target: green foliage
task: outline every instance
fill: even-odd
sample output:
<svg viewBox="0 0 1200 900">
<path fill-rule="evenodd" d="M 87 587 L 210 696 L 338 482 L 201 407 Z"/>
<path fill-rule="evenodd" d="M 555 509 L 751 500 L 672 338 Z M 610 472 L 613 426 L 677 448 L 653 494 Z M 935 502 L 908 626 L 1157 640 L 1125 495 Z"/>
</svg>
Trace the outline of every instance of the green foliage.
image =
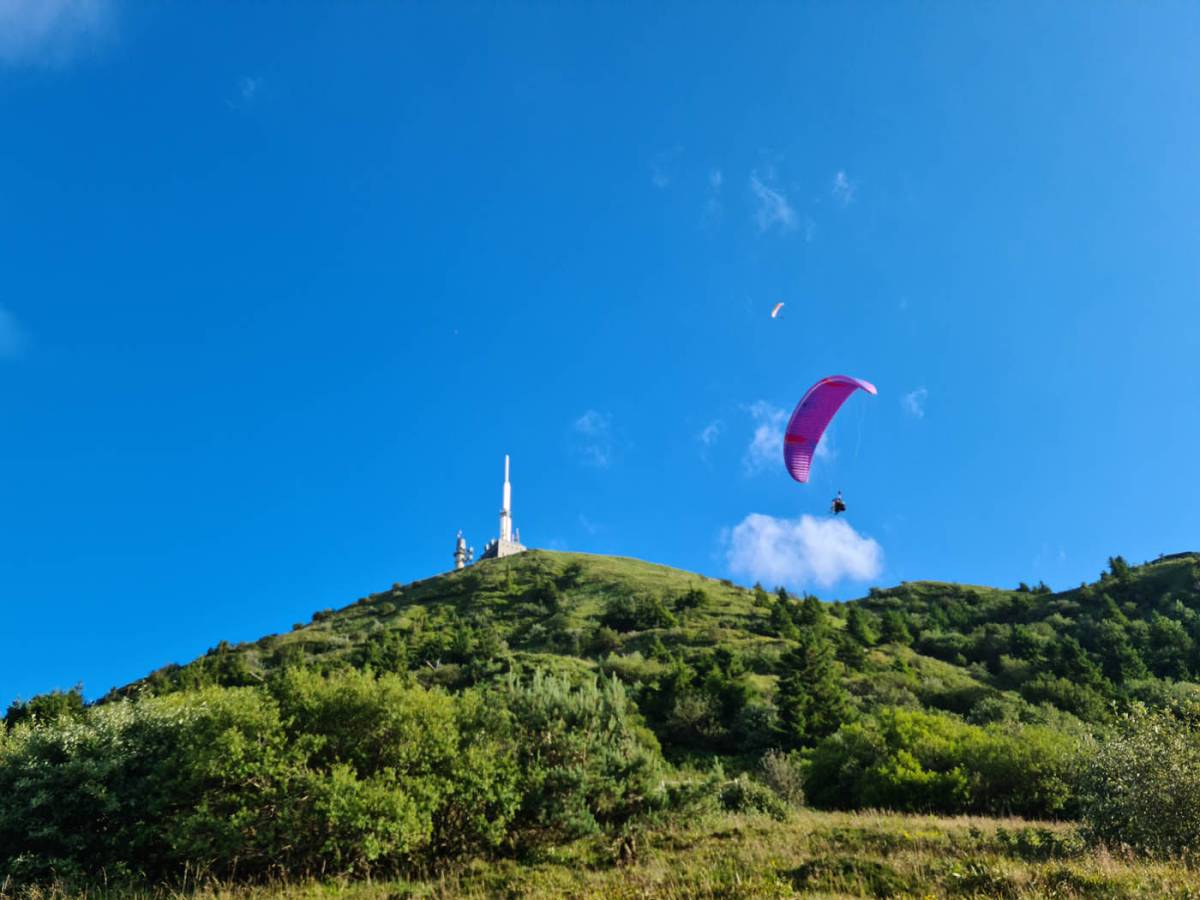
<svg viewBox="0 0 1200 900">
<path fill-rule="evenodd" d="M 701 589 L 697 588 L 691 588 L 678 597 L 675 604 L 676 609 L 682 612 L 700 609 L 707 607 L 710 603 L 710 599 L 707 593 Z"/>
<path fill-rule="evenodd" d="M 880 639 L 872 623 L 870 614 L 856 606 L 851 606 L 847 612 L 846 623 L 846 632 L 853 640 L 865 647 L 872 646 Z"/>
<path fill-rule="evenodd" d="M 591 655 L 603 657 L 618 649 L 620 645 L 620 637 L 614 629 L 605 625 L 600 625 L 594 630 L 589 638 L 586 649 Z"/>
<path fill-rule="evenodd" d="M 27 701 L 15 700 L 9 706 L 4 717 L 4 725 L 10 729 L 22 723 L 45 723 L 57 721 L 61 719 L 78 720 L 83 718 L 85 709 L 82 691 L 82 686 L 77 685 L 69 691 L 57 690 L 36 696 Z"/>
<path fill-rule="evenodd" d="M 767 751 L 760 760 L 758 774 L 761 781 L 779 797 L 788 806 L 799 807 L 804 805 L 804 771 L 800 760 L 794 755 L 786 754 L 776 749 Z"/>
<path fill-rule="evenodd" d="M 787 816 L 789 807 L 780 797 L 767 787 L 752 780 L 745 776 L 741 776 L 726 783 L 721 788 L 719 798 L 721 807 L 726 811 L 738 813 L 762 813 L 782 822 Z"/>
<path fill-rule="evenodd" d="M 512 740 L 472 694 L 460 699 L 404 684 L 400 679 L 347 672 L 327 679 L 311 671 L 292 669 L 274 683 L 271 690 L 209 688 L 131 703 L 115 703 L 89 712 L 84 720 L 16 727 L 0 755 L 0 873 L 21 883 L 54 876 L 80 877 L 99 872 L 140 872 L 167 879 L 189 869 L 222 878 L 258 879 L 280 872 L 360 875 L 401 871 L 426 859 L 484 850 L 503 841 L 522 801 Z"/>
<path fill-rule="evenodd" d="M 913 640 L 908 618 L 902 612 L 895 610 L 888 610 L 882 617 L 880 640 L 886 643 L 897 643 L 905 645 L 911 644 Z"/>
<path fill-rule="evenodd" d="M 1060 733 L 1035 726 L 972 726 L 952 718 L 913 710 L 885 709 L 870 717 L 842 727 L 812 750 L 806 782 L 806 795 L 817 805 L 839 808 L 877 807 L 927 812 L 961 813 L 970 812 L 1051 817 L 1069 811 L 1073 768 L 1078 750 L 1076 742 Z"/>
<path fill-rule="evenodd" d="M 709 806 L 771 813 L 762 795 L 784 804 L 1072 816 L 1080 803 L 1073 786 L 1082 735 L 1095 728 L 1102 752 L 1151 740 L 1126 722 L 1108 749 L 1104 730 L 1121 711 L 1139 703 L 1178 710 L 1171 728 L 1183 727 L 1200 711 L 1200 568 L 1194 555 L 1131 566 L 1115 556 L 1100 583 L 1052 594 L 1044 584 L 1015 591 L 915 581 L 845 604 L 722 583 L 628 559 L 534 551 L 369 596 L 342 610 L 320 612 L 293 632 L 239 645 L 220 644 L 191 664 L 171 665 L 87 708 L 78 689 L 12 704 L 0 731 L 0 884 L 53 878 L 117 878 L 143 871 L 149 878 L 174 877 L 184 870 L 240 880 L 323 872 L 353 877 L 410 874 L 455 858 L 527 851 L 592 833 L 623 834 L 622 842 L 671 799 L 697 793 L 689 777 L 667 767 L 659 750 L 685 768 L 714 755 L 751 776 L 706 787 Z M 1088 767 L 1093 835 L 1166 853 L 1175 845 L 1155 831 L 1188 815 L 1151 808 L 1152 793 L 1115 788 L 1109 805 L 1098 800 L 1103 777 L 1132 770 L 1133 750 L 1107 767 Z M 1190 797 L 1188 782 L 1159 784 L 1159 793 Z M 983 865 L 973 876 L 984 885 L 995 873 Z"/>
<path fill-rule="evenodd" d="M 1135 707 L 1119 720 L 1115 733 L 1100 741 L 1083 775 L 1080 793 L 1082 819 L 1092 840 L 1118 847 L 1126 846 L 1147 854 L 1168 857 L 1194 854 L 1200 845 L 1200 725 L 1194 717 L 1177 715 L 1169 711 Z"/>
<path fill-rule="evenodd" d="M 526 681 L 511 675 L 497 688 L 494 700 L 509 712 L 523 799 L 514 824 L 521 844 L 568 840 L 596 831 L 605 826 L 618 826 L 661 805 L 665 799 L 662 787 L 662 760 L 655 737 L 642 725 L 620 682 L 613 678 L 585 681 L 579 684 L 537 671 Z"/>
<path fill-rule="evenodd" d="M 643 595 L 627 596 L 613 597 L 608 603 L 600 620 L 603 625 L 610 627 L 619 632 L 640 631 L 649 629 L 670 627 L 676 624 L 676 619 L 660 597 Z"/>
<path fill-rule="evenodd" d="M 780 659 L 781 672 L 776 703 L 779 709 L 781 736 L 789 746 L 806 746 L 833 732 L 851 716 L 850 699 L 841 684 L 832 643 L 818 630 L 803 632 L 797 645 Z"/>
</svg>

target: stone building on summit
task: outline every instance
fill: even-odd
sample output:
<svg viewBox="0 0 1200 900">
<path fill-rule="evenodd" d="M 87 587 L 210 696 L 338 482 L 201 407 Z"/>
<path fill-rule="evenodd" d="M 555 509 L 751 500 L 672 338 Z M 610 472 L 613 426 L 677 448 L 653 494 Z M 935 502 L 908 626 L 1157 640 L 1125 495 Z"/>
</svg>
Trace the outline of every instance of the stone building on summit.
<svg viewBox="0 0 1200 900">
<path fill-rule="evenodd" d="M 520 543 L 520 529 L 514 529 L 511 510 L 510 460 L 508 455 L 505 455 L 505 469 L 499 527 L 499 536 L 486 545 L 480 559 L 500 558 L 524 552 L 527 548 Z M 457 539 L 456 548 L 454 553 L 455 569 L 462 569 L 473 561 L 473 548 L 468 547 L 460 530 Z"/>
</svg>

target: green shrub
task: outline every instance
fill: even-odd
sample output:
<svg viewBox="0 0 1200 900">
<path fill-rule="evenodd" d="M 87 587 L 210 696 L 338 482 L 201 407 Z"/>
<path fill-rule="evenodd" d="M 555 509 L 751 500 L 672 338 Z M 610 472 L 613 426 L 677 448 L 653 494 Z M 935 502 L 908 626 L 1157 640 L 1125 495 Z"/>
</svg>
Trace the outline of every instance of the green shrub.
<svg viewBox="0 0 1200 900">
<path fill-rule="evenodd" d="M 1137 706 L 1120 720 L 1115 733 L 1100 741 L 1080 781 L 1081 817 L 1090 840 L 1114 846 L 1127 846 L 1139 852 L 1160 856 L 1193 855 L 1200 846 L 1200 726 L 1194 718 L 1182 718 L 1166 711 L 1148 711 Z"/>
<path fill-rule="evenodd" d="M 291 669 L 274 680 L 270 693 L 262 689 L 213 687 L 91 709 L 82 721 L 65 720 L 16 726 L 0 746 L 0 879 L 19 884 L 60 879 L 84 883 L 88 878 L 138 873 L 155 880 L 173 879 L 186 872 L 224 879 L 258 880 L 276 876 L 397 874 L 438 859 L 496 848 L 506 839 L 521 803 L 513 727 L 506 713 L 471 693 L 455 697 L 409 685 L 398 677 L 344 671 L 327 678 L 309 670 Z"/>
<path fill-rule="evenodd" d="M 600 620 L 602 624 L 619 632 L 640 631 L 656 628 L 671 627 L 677 623 L 675 617 L 659 597 L 642 595 L 633 596 L 623 595 L 609 600 Z"/>
<path fill-rule="evenodd" d="M 769 788 L 744 776 L 727 782 L 721 787 L 719 796 L 721 807 L 726 811 L 738 813 L 758 813 L 765 814 L 779 821 L 786 819 L 788 812 L 787 804 Z"/>
<path fill-rule="evenodd" d="M 816 805 L 839 808 L 878 807 L 921 812 L 1013 814 L 1044 817 L 1060 815 L 1070 811 L 1072 781 L 1078 746 L 1073 738 L 1036 726 L 972 726 L 950 717 L 911 710 L 885 709 L 868 719 L 844 726 L 819 744 L 810 755 L 805 784 L 806 794 Z"/>
<path fill-rule="evenodd" d="M 787 874 L 795 889 L 805 894 L 887 897 L 910 896 L 919 892 L 924 886 L 910 876 L 906 877 L 885 862 L 841 854 L 818 857 L 807 861 Z"/>
<path fill-rule="evenodd" d="M 35 696 L 27 701 L 16 700 L 10 704 L 4 716 L 4 724 L 8 729 L 24 722 L 51 722 L 64 718 L 78 721 L 84 717 L 85 705 L 81 686 L 77 685 L 69 691 L 57 690 Z"/>
<path fill-rule="evenodd" d="M 804 773 L 800 761 L 796 756 L 787 754 L 775 749 L 766 752 L 760 761 L 758 774 L 763 783 L 775 793 L 785 804 L 795 807 L 804 806 Z"/>
<path fill-rule="evenodd" d="M 665 798 L 662 787 L 662 759 L 655 737 L 642 724 L 621 683 L 615 677 L 577 683 L 538 671 L 526 682 L 510 674 L 497 690 L 495 699 L 511 716 L 511 736 L 521 777 L 521 806 L 514 825 L 521 843 L 527 845 L 566 840 L 594 832 L 604 827 L 617 826 L 661 806 Z"/>
</svg>

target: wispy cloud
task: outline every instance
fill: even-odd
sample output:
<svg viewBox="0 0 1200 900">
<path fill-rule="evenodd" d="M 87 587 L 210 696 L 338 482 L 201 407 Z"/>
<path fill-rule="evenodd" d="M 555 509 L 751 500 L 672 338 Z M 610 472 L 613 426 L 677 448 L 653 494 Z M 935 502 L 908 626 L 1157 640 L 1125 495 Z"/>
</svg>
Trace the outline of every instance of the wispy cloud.
<svg viewBox="0 0 1200 900">
<path fill-rule="evenodd" d="M 844 206 L 850 204 L 855 198 L 857 191 L 857 184 L 849 180 L 844 170 L 839 170 L 835 175 L 831 188 L 831 192 L 834 198 Z"/>
<path fill-rule="evenodd" d="M 239 80 L 238 89 L 241 99 L 245 102 L 250 102 L 256 97 L 260 90 L 262 85 L 262 79 L 258 77 L 244 76 Z"/>
<path fill-rule="evenodd" d="M 708 176 L 708 190 L 702 220 L 702 224 L 709 227 L 715 226 L 721 220 L 723 213 L 723 206 L 721 195 L 724 177 L 720 168 L 712 168 Z"/>
<path fill-rule="evenodd" d="M 765 583 L 801 587 L 813 584 L 828 587 L 843 579 L 863 581 L 876 577 L 882 570 L 883 550 L 874 539 L 861 535 L 843 519 L 821 518 L 805 515 L 795 519 L 783 519 L 752 512 L 725 535 L 728 565 L 732 574 L 754 579 Z"/>
<path fill-rule="evenodd" d="M 589 409 L 573 422 L 572 429 L 575 439 L 575 448 L 584 464 L 599 468 L 608 468 L 613 459 L 614 445 L 611 416 L 593 409 Z"/>
<path fill-rule="evenodd" d="M 669 186 L 674 179 L 676 168 L 676 162 L 683 151 L 683 147 L 677 146 L 658 153 L 650 163 L 651 175 L 651 182 L 653 186 L 661 190 Z"/>
<path fill-rule="evenodd" d="M 747 475 L 754 475 L 767 470 L 772 466 L 781 465 L 784 431 L 787 419 L 787 412 L 761 399 L 745 408 L 754 421 L 754 431 L 750 442 L 743 456 L 743 467 Z"/>
<path fill-rule="evenodd" d="M 696 436 L 700 446 L 700 456 L 703 461 L 708 462 L 710 449 L 717 443 L 724 428 L 724 423 L 720 420 L 713 420 L 704 427 Z"/>
<path fill-rule="evenodd" d="M 44 66 L 64 65 L 90 44 L 94 44 L 107 37 L 114 25 L 114 4 L 109 0 L 0 0 L 0 64 Z"/>
<path fill-rule="evenodd" d="M 749 185 L 756 202 L 754 218 L 761 234 L 776 227 L 785 232 L 794 229 L 798 223 L 797 215 L 781 188 L 769 183 L 773 180 L 768 173 L 766 178 L 760 177 L 756 170 L 750 176 Z"/>
<path fill-rule="evenodd" d="M 928 395 L 928 390 L 923 386 L 901 396 L 900 401 L 903 409 L 910 415 L 916 418 L 923 418 L 925 414 L 925 406 Z"/>
<path fill-rule="evenodd" d="M 814 451 L 814 459 L 824 461 L 830 461 L 836 458 L 837 453 L 832 442 L 832 429 L 830 428 L 823 432 Z"/>
<path fill-rule="evenodd" d="M 11 360 L 19 358 L 23 353 L 28 343 L 28 338 L 26 332 L 12 313 L 7 310 L 4 306 L 0 305 L 0 360 Z"/>
<path fill-rule="evenodd" d="M 584 532 L 591 536 L 595 535 L 601 530 L 601 526 L 591 520 L 584 514 L 580 512 L 577 517 L 579 526 Z"/>
<path fill-rule="evenodd" d="M 252 106 L 260 97 L 264 84 L 263 78 L 256 76 L 244 75 L 237 80 L 232 94 L 226 101 L 227 106 L 234 110 L 243 110 Z"/>
</svg>

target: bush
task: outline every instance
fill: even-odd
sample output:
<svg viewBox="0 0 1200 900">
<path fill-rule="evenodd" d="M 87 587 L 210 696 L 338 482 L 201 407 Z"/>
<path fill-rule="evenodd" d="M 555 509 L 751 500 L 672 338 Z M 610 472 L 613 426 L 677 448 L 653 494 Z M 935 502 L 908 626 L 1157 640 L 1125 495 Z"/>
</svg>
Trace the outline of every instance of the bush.
<svg viewBox="0 0 1200 900">
<path fill-rule="evenodd" d="M 798 759 L 775 749 L 766 752 L 761 759 L 759 769 L 759 777 L 785 804 L 795 807 L 803 806 L 804 800 L 803 784 L 804 778 L 803 770 Z"/>
<path fill-rule="evenodd" d="M 721 806 L 726 811 L 743 814 L 750 813 L 763 813 L 779 821 L 786 819 L 788 812 L 787 806 L 770 788 L 751 780 L 746 775 L 723 784 L 719 795 Z"/>
<path fill-rule="evenodd" d="M 1081 816 L 1087 836 L 1094 842 L 1131 848 L 1142 853 L 1159 856 L 1194 855 L 1200 844 L 1200 723 L 1190 717 L 1182 718 L 1165 711 L 1149 711 L 1137 706 L 1119 721 L 1116 733 L 1100 742 L 1082 776 L 1080 787 Z"/>
<path fill-rule="evenodd" d="M 4 716 L 4 726 L 11 728 L 23 722 L 53 722 L 63 718 L 79 721 L 85 716 L 85 706 L 81 684 L 68 691 L 57 690 L 36 696 L 27 701 L 15 700 L 8 708 Z"/>
<path fill-rule="evenodd" d="M 592 632 L 587 641 L 586 648 L 588 653 L 595 656 L 606 656 L 619 648 L 620 644 L 620 637 L 614 629 L 601 625 Z"/>
<path fill-rule="evenodd" d="M 1070 811 L 1072 778 L 1079 745 L 1072 738 L 1044 727 L 1012 725 L 977 727 L 949 717 L 911 710 L 887 709 L 864 721 L 846 725 L 820 743 L 812 752 L 805 781 L 806 794 L 815 805 L 837 808 L 877 807 L 920 812 L 1008 814 L 1051 818 Z"/>
<path fill-rule="evenodd" d="M 497 690 L 495 703 L 509 712 L 511 740 L 521 777 L 522 802 L 514 826 L 518 842 L 526 846 L 573 839 L 609 827 L 619 826 L 642 814 L 660 807 L 665 800 L 662 784 L 663 762 L 656 739 L 642 724 L 621 683 L 614 677 L 574 684 L 570 680 L 537 672 L 525 683 L 511 673 Z"/>
<path fill-rule="evenodd" d="M 397 677 L 348 672 L 329 677 L 293 668 L 275 680 L 271 694 L 262 689 L 213 687 L 91 709 L 83 720 L 16 726 L 0 747 L 0 880 L 19 884 L 60 879 L 82 883 L 102 873 L 108 879 L 139 873 L 151 879 L 171 880 L 186 872 L 242 881 L 276 876 L 397 874 L 436 859 L 497 847 L 506 837 L 521 803 L 512 729 L 507 715 L 470 694 L 456 697 L 407 685 Z"/>
<path fill-rule="evenodd" d="M 699 588 L 692 588 L 685 592 L 677 598 L 675 605 L 677 610 L 682 611 L 687 611 L 701 609 L 709 605 L 709 596 L 705 591 Z"/>
<path fill-rule="evenodd" d="M 602 624 L 620 632 L 639 631 L 663 627 L 673 627 L 676 623 L 676 619 L 660 598 L 651 596 L 619 596 L 608 601 L 605 611 L 600 620 Z"/>
</svg>

